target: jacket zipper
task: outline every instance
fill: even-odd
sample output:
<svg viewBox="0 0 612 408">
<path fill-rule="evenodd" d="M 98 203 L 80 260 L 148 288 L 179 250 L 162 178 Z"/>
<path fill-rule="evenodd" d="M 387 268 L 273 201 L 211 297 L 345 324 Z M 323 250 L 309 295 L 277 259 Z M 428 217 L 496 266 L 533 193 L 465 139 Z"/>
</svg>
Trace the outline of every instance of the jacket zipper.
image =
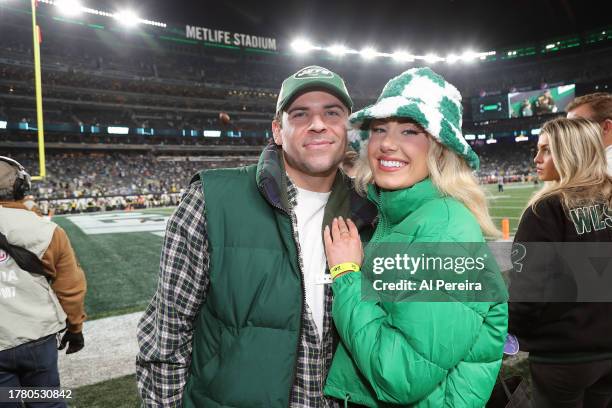
<svg viewBox="0 0 612 408">
<path fill-rule="evenodd" d="M 384 214 L 380 209 L 382 206 L 382 196 L 379 190 L 377 193 L 377 200 L 376 204 L 378 212 L 378 224 L 376 227 L 375 232 L 371 240 L 375 244 L 382 237 L 387 236 L 389 232 L 389 224 Z"/>
<path fill-rule="evenodd" d="M 296 246 L 298 261 L 298 267 L 300 274 L 300 281 L 302 293 L 302 298 L 300 320 L 296 350 L 296 357 L 294 367 L 294 374 L 289 396 L 288 407 L 291 408 L 291 399 L 293 392 L 293 385 L 296 383 L 299 358 L 299 349 L 301 341 L 303 321 L 305 317 L 305 311 L 306 297 L 304 281 L 304 274 L 302 268 L 302 264 L 299 242 L 296 242 L 296 235 L 292 218 L 289 212 L 268 200 L 272 206 L 289 217 L 291 225 L 292 237 Z M 258 184 L 258 189 L 263 196 L 266 196 Z"/>
</svg>

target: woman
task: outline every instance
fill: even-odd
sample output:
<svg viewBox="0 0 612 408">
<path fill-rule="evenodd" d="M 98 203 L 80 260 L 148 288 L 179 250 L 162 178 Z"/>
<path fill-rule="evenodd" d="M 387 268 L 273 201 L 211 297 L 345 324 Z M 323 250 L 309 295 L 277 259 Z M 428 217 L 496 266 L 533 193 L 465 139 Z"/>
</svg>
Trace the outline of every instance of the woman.
<svg viewBox="0 0 612 408">
<path fill-rule="evenodd" d="M 535 162 L 539 179 L 545 182 L 544 187 L 532 197 L 521 219 L 515 238 L 515 244 L 520 244 L 524 256 L 521 260 L 522 270 L 511 275 L 509 332 L 517 336 L 522 350 L 529 351 L 530 368 L 534 390 L 534 399 L 537 407 L 609 407 L 612 400 L 612 303 L 596 303 L 588 297 L 595 295 L 589 291 L 581 293 L 583 303 L 576 302 L 578 279 L 591 269 L 592 258 L 594 249 L 609 260 L 612 234 L 612 180 L 606 173 L 606 163 L 600 128 L 596 123 L 583 119 L 562 119 L 546 122 L 541 129 Z M 568 257 L 579 264 L 579 270 L 569 269 Z"/>
<path fill-rule="evenodd" d="M 468 249 L 464 242 L 485 246 L 483 234 L 498 235 L 488 215 L 485 197 L 471 172 L 479 166 L 479 159 L 461 135 L 461 97 L 456 88 L 426 67 L 407 71 L 388 82 L 376 104 L 352 115 L 349 121 L 368 145 L 362 149 L 363 161 L 359 163 L 355 180 L 358 191 L 364 192 L 378 206 L 379 218 L 375 233 L 366 249 L 362 264 L 362 248 L 356 228 L 350 220 L 336 219 L 324 232 L 327 259 L 334 279 L 333 317 L 342 341 L 336 352 L 325 387 L 325 394 L 356 404 L 375 407 L 393 404 L 420 407 L 483 407 L 488 400 L 500 367 L 507 324 L 506 292 L 499 272 L 489 267 L 481 276 L 498 288 L 500 301 L 468 302 L 446 298 L 442 302 L 427 297 L 426 289 L 399 295 L 406 302 L 390 302 L 394 298 L 381 293 L 381 300 L 375 302 L 362 300 L 362 284 L 370 288 L 371 266 L 380 254 L 392 248 L 400 255 L 419 245 L 438 245 L 442 243 Z M 427 277 L 428 271 L 417 270 L 403 275 L 407 280 Z M 476 254 L 462 248 L 462 255 L 470 256 Z"/>
</svg>

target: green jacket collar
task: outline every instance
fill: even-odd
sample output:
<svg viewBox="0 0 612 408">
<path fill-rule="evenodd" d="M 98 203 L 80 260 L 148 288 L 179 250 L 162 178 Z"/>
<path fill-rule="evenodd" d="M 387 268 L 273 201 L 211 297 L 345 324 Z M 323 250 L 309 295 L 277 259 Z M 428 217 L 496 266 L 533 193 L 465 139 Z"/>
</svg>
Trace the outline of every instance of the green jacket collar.
<svg viewBox="0 0 612 408">
<path fill-rule="evenodd" d="M 430 178 L 426 178 L 412 186 L 401 190 L 383 190 L 371 183 L 368 187 L 368 199 L 375 203 L 378 209 L 380 217 L 385 219 L 392 227 L 398 224 L 426 203 L 442 196 L 433 184 Z"/>
</svg>

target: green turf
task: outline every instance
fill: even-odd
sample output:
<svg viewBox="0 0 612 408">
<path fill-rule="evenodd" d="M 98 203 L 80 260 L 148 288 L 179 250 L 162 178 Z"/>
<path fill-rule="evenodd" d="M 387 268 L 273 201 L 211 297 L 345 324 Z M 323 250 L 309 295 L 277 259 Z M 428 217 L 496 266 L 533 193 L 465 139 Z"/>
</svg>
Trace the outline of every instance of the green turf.
<svg viewBox="0 0 612 408">
<path fill-rule="evenodd" d="M 140 399 L 138 394 L 135 375 L 126 376 L 78 388 L 74 392 L 74 399 L 68 406 L 72 408 L 105 408 L 110 407 L 117 408 L 140 407 Z M 511 365 L 506 363 L 510 362 L 504 358 L 504 366 L 502 370 L 502 376 L 505 378 L 515 375 L 521 376 L 530 384 L 530 377 L 527 360 L 523 359 Z"/>
<path fill-rule="evenodd" d="M 533 194 L 541 185 L 536 186 L 529 184 L 515 183 L 517 184 L 506 184 L 504 193 L 499 193 L 497 185 L 488 185 L 485 188 L 489 196 L 489 206 L 490 214 L 497 227 L 501 229 L 501 223 L 503 218 L 508 218 L 510 225 L 510 234 L 514 235 L 518 226 L 519 221 L 529 199 Z"/>
<path fill-rule="evenodd" d="M 143 310 L 153 295 L 157 282 L 161 249 L 163 238 L 149 233 L 128 233 L 118 234 L 88 235 L 65 217 L 55 217 L 53 220 L 65 229 L 69 237 L 87 278 L 86 310 L 90 319 L 93 319 Z"/>
<path fill-rule="evenodd" d="M 67 231 L 88 280 L 88 293 L 86 299 L 86 308 L 90 319 L 105 317 L 143 310 L 153 294 L 157 283 L 160 253 L 163 239 L 149 232 L 94 235 L 87 235 L 65 217 L 60 216 L 53 219 Z M 507 184 L 503 193 L 497 193 L 497 185 L 484 186 L 490 199 L 490 212 L 494 222 L 501 229 L 502 218 L 509 218 L 511 236 L 515 232 L 522 213 L 529 198 L 537 189 L 531 184 Z M 173 207 L 157 209 L 138 210 L 143 213 L 168 216 L 174 211 Z"/>
<path fill-rule="evenodd" d="M 135 374 L 126 376 L 78 388 L 73 393 L 73 399 L 68 405 L 72 408 L 131 408 L 140 407 L 140 399 L 138 395 Z"/>
</svg>

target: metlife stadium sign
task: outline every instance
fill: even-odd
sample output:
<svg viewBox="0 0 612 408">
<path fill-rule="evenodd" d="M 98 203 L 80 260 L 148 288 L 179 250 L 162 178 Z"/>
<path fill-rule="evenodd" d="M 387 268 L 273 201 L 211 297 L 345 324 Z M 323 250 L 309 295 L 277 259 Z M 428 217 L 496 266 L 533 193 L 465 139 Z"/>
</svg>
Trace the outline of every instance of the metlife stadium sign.
<svg viewBox="0 0 612 408">
<path fill-rule="evenodd" d="M 275 38 L 264 37 L 209 28 L 186 25 L 185 32 L 186 38 L 225 45 L 236 46 L 247 48 L 254 48 L 273 51 L 277 51 L 277 43 Z"/>
</svg>

